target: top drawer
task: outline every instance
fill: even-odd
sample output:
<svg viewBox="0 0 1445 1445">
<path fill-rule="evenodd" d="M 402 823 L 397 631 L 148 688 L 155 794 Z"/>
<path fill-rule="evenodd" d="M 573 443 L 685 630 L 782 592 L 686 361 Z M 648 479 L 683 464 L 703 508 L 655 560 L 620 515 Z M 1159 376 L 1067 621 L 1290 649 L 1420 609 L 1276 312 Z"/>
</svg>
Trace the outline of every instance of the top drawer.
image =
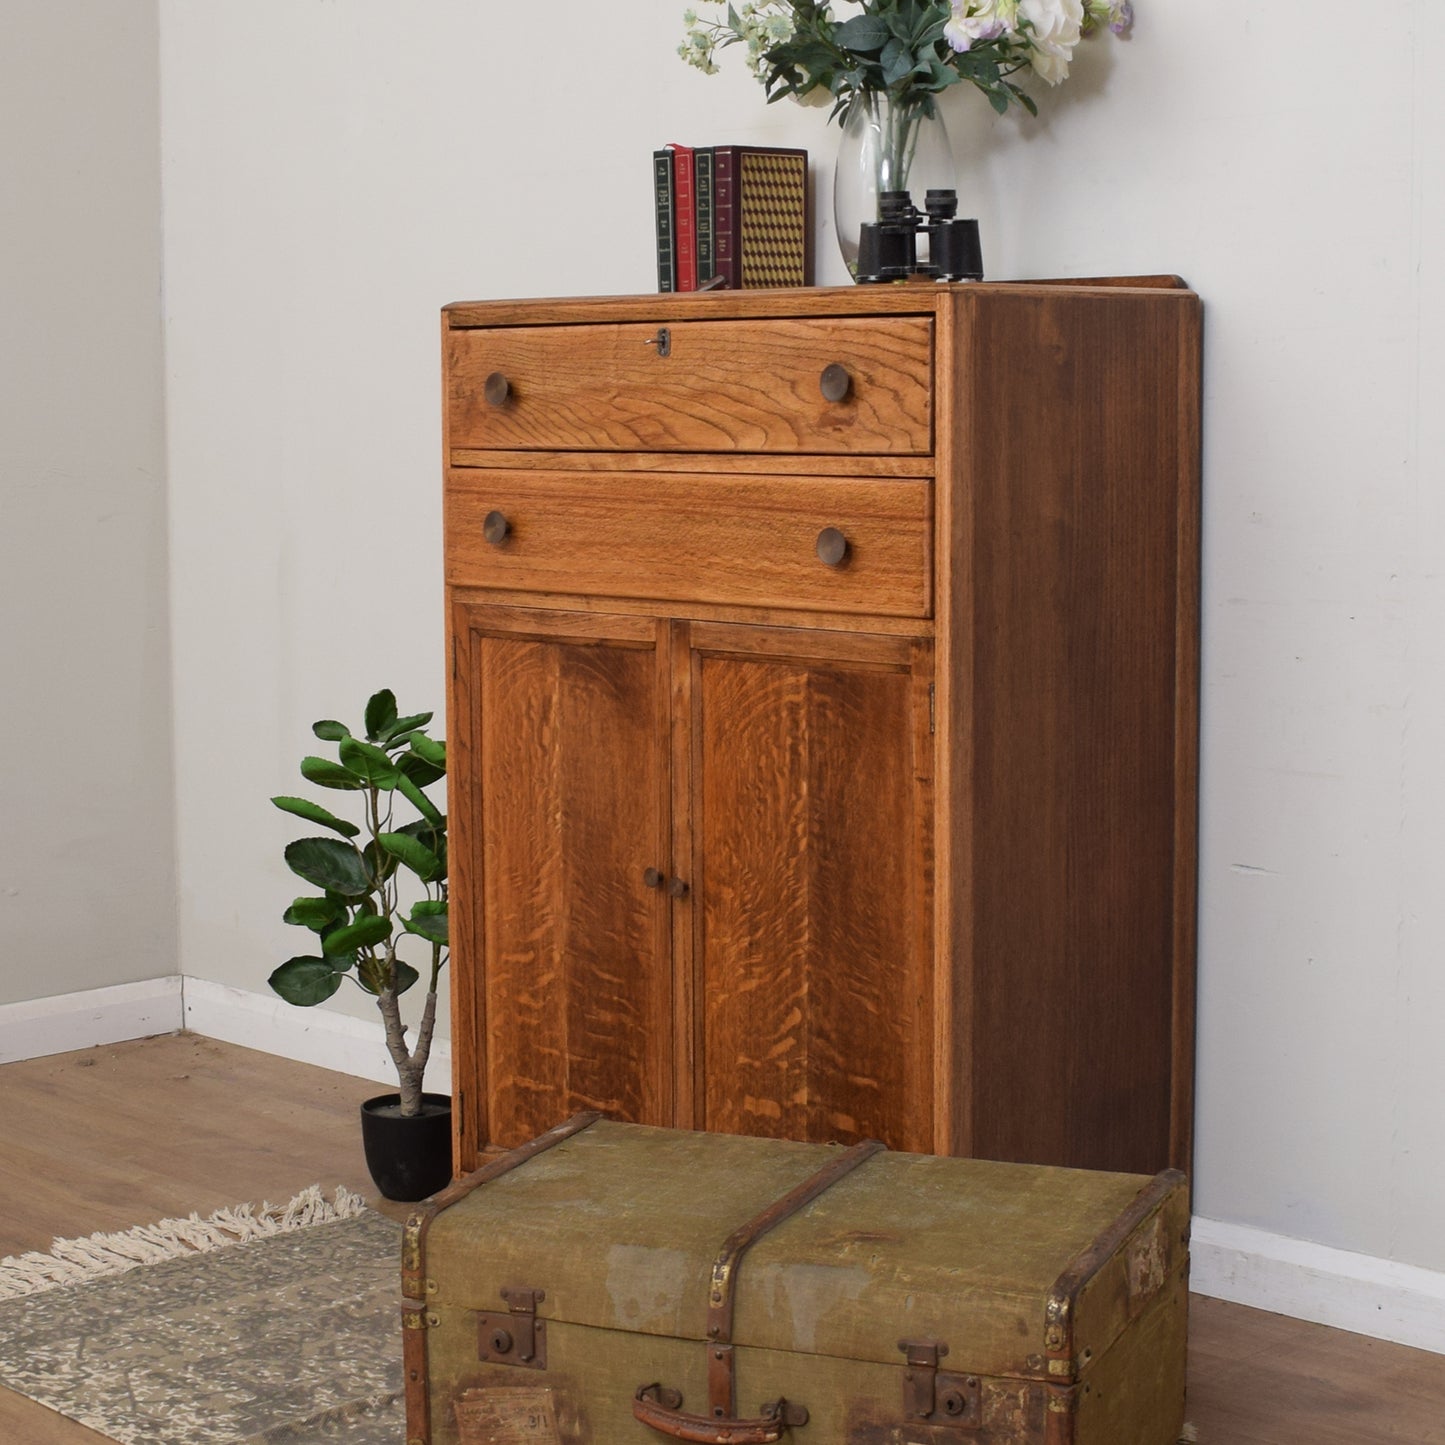
<svg viewBox="0 0 1445 1445">
<path fill-rule="evenodd" d="M 681 322 L 660 329 L 652 324 L 601 324 L 467 329 L 447 333 L 445 358 L 450 447 L 483 449 L 928 455 L 932 449 L 932 320 L 925 316 Z"/>
</svg>

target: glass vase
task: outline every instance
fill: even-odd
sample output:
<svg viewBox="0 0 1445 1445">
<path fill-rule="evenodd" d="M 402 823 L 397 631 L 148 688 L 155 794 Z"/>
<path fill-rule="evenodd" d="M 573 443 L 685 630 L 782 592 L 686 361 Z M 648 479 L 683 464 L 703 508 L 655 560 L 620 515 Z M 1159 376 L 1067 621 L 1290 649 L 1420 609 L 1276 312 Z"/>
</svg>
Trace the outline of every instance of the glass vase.
<svg viewBox="0 0 1445 1445">
<path fill-rule="evenodd" d="M 880 220 L 879 195 L 888 192 L 908 192 L 919 211 L 923 210 L 928 189 L 956 189 L 955 168 L 947 131 L 931 95 L 923 94 L 899 101 L 880 91 L 858 91 L 845 114 L 842 138 L 835 161 L 833 207 L 837 239 L 850 277 L 857 278 L 860 226 Z"/>
</svg>

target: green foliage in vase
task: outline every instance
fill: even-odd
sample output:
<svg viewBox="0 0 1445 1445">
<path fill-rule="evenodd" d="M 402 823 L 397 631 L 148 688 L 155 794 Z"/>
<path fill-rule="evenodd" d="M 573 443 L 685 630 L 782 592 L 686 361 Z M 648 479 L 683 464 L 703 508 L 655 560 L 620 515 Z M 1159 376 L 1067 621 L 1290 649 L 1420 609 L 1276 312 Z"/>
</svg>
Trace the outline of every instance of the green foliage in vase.
<svg viewBox="0 0 1445 1445">
<path fill-rule="evenodd" d="M 741 0 L 704 7 L 715 12 L 725 9 L 725 18 L 703 18 L 692 8 L 683 13 L 688 32 L 678 54 L 705 73 L 716 72 L 715 52 L 732 45 L 745 45 L 749 64 L 771 103 L 788 95 L 806 104 L 833 104 L 832 117 L 840 116 L 860 93 L 888 93 L 894 104 L 934 115 L 935 95 L 965 81 L 980 90 L 1000 114 L 1016 103 L 1037 114 L 1036 102 L 1011 77 L 1032 71 L 1053 86 L 1066 78 L 1076 43 L 1083 37 L 1104 28 L 1126 35 L 1134 20 L 1130 0 L 853 0 L 857 12 L 841 20 L 825 0 Z"/>
<path fill-rule="evenodd" d="M 329 718 L 312 725 L 317 739 L 336 745 L 336 760 L 310 755 L 299 764 L 302 777 L 315 786 L 355 796 L 363 817 L 360 825 L 305 797 L 277 796 L 270 801 L 282 811 L 327 830 L 327 835 L 297 838 L 283 852 L 288 868 L 316 891 L 294 898 L 283 919 L 316 935 L 316 951 L 290 958 L 269 976 L 270 987 L 290 1004 L 310 1007 L 331 998 L 347 979 L 375 999 L 384 1024 L 388 1050 L 397 1069 L 403 1115 L 418 1114 L 435 1023 L 437 983 L 448 952 L 447 819 L 426 790 L 446 776 L 446 744 L 425 732 L 433 713 L 399 716 L 394 693 L 383 689 L 367 701 L 362 735 Z M 400 956 L 403 946 L 417 956 L 429 980 L 413 1047 L 408 1048 L 399 999 L 420 980 L 423 972 Z M 398 812 L 403 802 L 416 816 L 405 822 Z"/>
</svg>

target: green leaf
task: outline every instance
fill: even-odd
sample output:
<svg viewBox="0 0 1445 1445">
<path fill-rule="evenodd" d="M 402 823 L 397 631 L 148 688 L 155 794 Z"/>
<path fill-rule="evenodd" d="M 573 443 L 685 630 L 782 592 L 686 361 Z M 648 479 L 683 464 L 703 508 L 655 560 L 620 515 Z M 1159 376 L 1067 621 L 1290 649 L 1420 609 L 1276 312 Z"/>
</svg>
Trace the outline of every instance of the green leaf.
<svg viewBox="0 0 1445 1445">
<path fill-rule="evenodd" d="M 443 769 L 428 761 L 416 751 L 402 754 L 395 759 L 395 764 L 402 774 L 411 779 L 417 786 L 425 788 L 445 775 Z"/>
<path fill-rule="evenodd" d="M 319 933 L 340 919 L 344 921 L 349 911 L 346 904 L 333 897 L 297 897 L 283 915 L 283 921 L 289 924 L 305 927 Z"/>
<path fill-rule="evenodd" d="M 446 746 L 444 740 L 434 740 L 424 734 L 419 734 L 411 739 L 411 751 L 434 768 L 444 770 L 446 766 Z"/>
<path fill-rule="evenodd" d="M 309 800 L 290 796 L 278 796 L 271 799 L 274 805 L 283 811 L 332 829 L 348 838 L 357 836 L 360 830 L 357 826 L 336 816 L 328 810 Z"/>
<path fill-rule="evenodd" d="M 914 57 L 911 48 L 897 39 L 890 39 L 883 49 L 881 57 L 886 83 L 891 86 L 909 74 L 914 68 Z"/>
<path fill-rule="evenodd" d="M 381 833 L 377 839 L 383 849 L 401 862 L 424 881 L 432 881 L 442 872 L 442 862 L 436 853 L 409 834 L 402 832 Z"/>
<path fill-rule="evenodd" d="M 377 996 L 388 983 L 387 966 L 382 959 L 364 960 L 358 971 L 358 980 L 367 992 Z M 408 990 L 419 978 L 418 971 L 398 958 L 393 960 L 391 977 L 394 983 L 394 992 L 399 995 Z"/>
<path fill-rule="evenodd" d="M 341 722 L 329 719 L 314 722 L 312 730 L 316 737 L 326 741 L 338 742 L 343 739 L 351 736 L 349 728 Z"/>
<path fill-rule="evenodd" d="M 890 31 L 886 20 L 873 15 L 861 14 L 850 19 L 839 26 L 834 37 L 840 48 L 858 52 L 870 52 L 880 50 L 890 38 Z"/>
<path fill-rule="evenodd" d="M 444 946 L 449 944 L 448 904 L 445 900 L 417 902 L 411 909 L 410 917 L 402 922 L 403 930 Z"/>
<path fill-rule="evenodd" d="M 319 786 L 343 790 L 359 790 L 366 784 L 339 764 L 319 757 L 308 756 L 302 759 L 299 770 L 305 779 Z"/>
<path fill-rule="evenodd" d="M 374 742 L 378 740 L 384 731 L 395 724 L 397 717 L 397 708 L 393 692 L 388 689 L 377 692 L 369 699 L 365 711 L 365 725 L 367 738 Z"/>
<path fill-rule="evenodd" d="M 299 1006 L 313 1006 L 331 997 L 339 987 L 345 973 L 339 971 L 326 959 L 309 956 L 300 956 L 291 959 L 277 968 L 268 979 L 270 987 L 287 1002 Z"/>
<path fill-rule="evenodd" d="M 430 882 L 438 882 L 445 878 L 447 870 L 447 839 L 445 831 L 424 819 L 419 819 L 396 829 L 397 832 L 415 839 L 436 854 L 441 864 L 440 872 Z"/>
<path fill-rule="evenodd" d="M 419 728 L 423 727 L 432 720 L 434 715 L 431 711 L 394 720 L 392 724 L 384 729 L 378 738 L 379 742 L 388 745 L 393 744 L 405 734 Z"/>
<path fill-rule="evenodd" d="M 351 737 L 341 742 L 339 750 L 341 761 L 347 771 L 372 786 L 385 790 L 395 789 L 401 776 L 392 760 L 381 747 Z"/>
<path fill-rule="evenodd" d="M 399 777 L 398 789 L 429 822 L 439 827 L 444 825 L 443 816 L 433 803 L 425 795 L 420 788 L 407 777 L 403 775 Z"/>
<path fill-rule="evenodd" d="M 358 949 L 370 947 L 390 937 L 392 930 L 392 923 L 384 917 L 377 915 L 364 915 L 348 925 L 328 934 L 323 943 L 323 952 L 328 956 L 353 952 Z"/>
<path fill-rule="evenodd" d="M 285 848 L 284 857 L 292 871 L 314 885 L 348 899 L 360 897 L 370 892 L 374 886 L 360 855 L 352 845 L 333 839 L 314 838 L 295 841 Z"/>
</svg>

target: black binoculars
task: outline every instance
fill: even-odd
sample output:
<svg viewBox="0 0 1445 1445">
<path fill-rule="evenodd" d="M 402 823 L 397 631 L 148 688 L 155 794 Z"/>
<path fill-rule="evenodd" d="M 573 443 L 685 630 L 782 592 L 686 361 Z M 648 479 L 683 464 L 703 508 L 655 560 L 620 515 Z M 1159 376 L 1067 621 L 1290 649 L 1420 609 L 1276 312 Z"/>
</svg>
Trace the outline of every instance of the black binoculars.
<svg viewBox="0 0 1445 1445">
<path fill-rule="evenodd" d="M 918 274 L 942 281 L 982 280 L 983 272 L 978 224 L 974 219 L 956 219 L 957 197 L 952 189 L 929 189 L 926 193 L 924 213 L 917 210 L 908 191 L 887 191 L 879 193 L 879 221 L 861 224 L 856 279 L 860 283 L 896 281 Z M 928 236 L 928 261 L 919 262 L 917 237 L 921 232 Z"/>
</svg>

